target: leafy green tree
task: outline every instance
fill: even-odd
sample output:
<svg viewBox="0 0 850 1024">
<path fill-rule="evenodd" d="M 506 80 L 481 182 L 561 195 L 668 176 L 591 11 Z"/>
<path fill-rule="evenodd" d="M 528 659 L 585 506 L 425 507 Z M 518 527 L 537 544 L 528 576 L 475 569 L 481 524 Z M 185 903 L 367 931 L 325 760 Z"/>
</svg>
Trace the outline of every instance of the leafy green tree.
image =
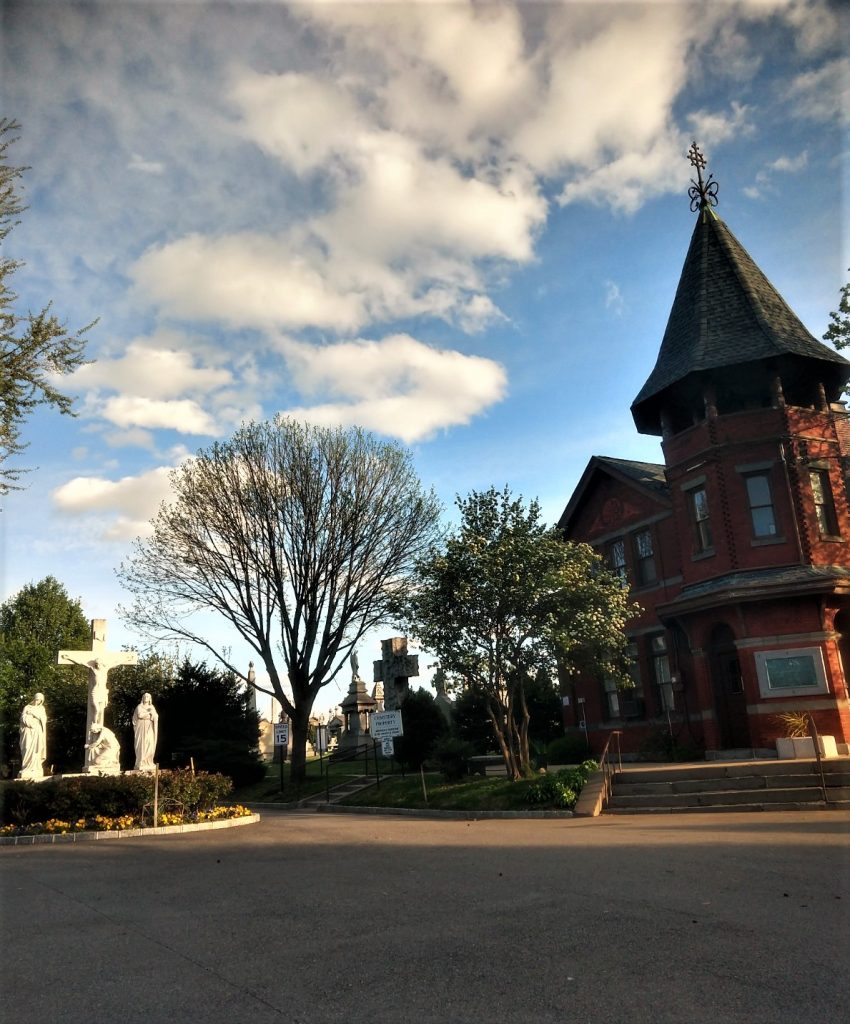
<svg viewBox="0 0 850 1024">
<path fill-rule="evenodd" d="M 564 733 L 561 699 L 557 688 L 550 675 L 545 670 L 538 670 L 535 676 L 528 678 L 524 684 L 526 700 L 529 712 L 529 738 L 542 749 L 549 741 Z"/>
<path fill-rule="evenodd" d="M 196 769 L 230 775 L 236 785 L 243 785 L 264 778 L 265 769 L 258 752 L 258 715 L 248 709 L 247 695 L 235 673 L 208 667 L 205 662 L 195 663 L 186 658 L 179 666 L 176 679 L 162 690 L 155 701 L 159 715 L 158 760 L 163 767 L 182 766 L 193 760 Z"/>
<path fill-rule="evenodd" d="M 409 692 L 402 705 L 403 736 L 394 739 L 394 756 L 398 762 L 408 768 L 416 770 L 430 757 L 439 739 L 448 732 L 449 726 L 433 695 L 426 690 L 420 688 Z"/>
<path fill-rule="evenodd" d="M 39 312 L 21 316 L 12 309 L 18 297 L 9 288 L 11 276 L 23 265 L 21 261 L 0 256 L 0 496 L 15 488 L 23 470 L 10 465 L 9 461 L 23 451 L 26 445 L 21 439 L 21 425 L 38 405 L 48 405 L 73 416 L 72 399 L 55 388 L 51 377 L 71 373 L 85 362 L 83 335 L 88 328 L 72 333 L 52 314 L 50 303 Z M 26 168 L 8 164 L 8 149 L 16 140 L 17 122 L 0 118 L 0 241 L 4 243 L 24 209 L 18 188 L 19 182 Z"/>
<path fill-rule="evenodd" d="M 71 599 L 63 585 L 51 575 L 37 583 L 29 584 L 0 606 L 0 713 L 3 735 L 2 762 L 4 771 L 9 772 L 18 757 L 18 721 L 21 709 L 37 691 L 44 693 L 48 719 L 47 738 L 48 762 L 59 768 L 80 770 L 83 762 L 87 698 L 87 670 L 82 667 L 59 667 L 56 663 L 59 649 L 83 649 L 91 643 L 91 629 L 78 600 Z"/>
<path fill-rule="evenodd" d="M 841 349 L 850 345 L 850 282 L 842 287 L 840 295 L 840 300 L 838 309 L 830 313 L 830 323 L 823 337 L 827 341 L 832 342 L 836 349 Z"/>
<path fill-rule="evenodd" d="M 618 578 L 608 571 L 589 545 L 568 543 L 542 523 L 539 504 L 513 498 L 508 488 L 500 492 L 493 488 L 456 499 L 461 521 L 442 549 L 419 563 L 416 573 L 417 586 L 400 608 L 400 617 L 409 631 L 437 658 L 445 671 L 485 699 L 487 715 L 510 776 L 516 779 L 530 772 L 528 686 L 539 671 L 554 675 L 558 667 L 590 666 L 626 679 L 625 624 L 636 612 Z"/>
<path fill-rule="evenodd" d="M 154 519 L 152 537 L 136 542 L 134 554 L 118 571 L 135 600 L 126 617 L 139 632 L 160 640 L 195 643 L 209 651 L 226 670 L 246 679 L 232 662 L 227 648 L 200 635 L 191 611 L 214 610 L 242 636 L 267 671 L 273 693 L 292 721 L 292 779 L 297 783 L 305 777 L 309 719 L 318 691 L 336 677 L 363 634 L 388 619 L 392 601 L 407 587 L 416 559 L 426 550 L 437 528 L 441 508 L 434 494 L 423 490 L 407 452 L 359 430 L 323 429 L 280 418 L 270 423 L 242 425 L 232 439 L 203 450 L 172 473 L 173 498 Z"/>
<path fill-rule="evenodd" d="M 461 689 L 454 697 L 453 712 L 456 731 L 459 738 L 468 744 L 475 755 L 483 755 L 495 750 L 496 740 L 488 714 L 488 705 L 486 697 L 480 690 L 471 687 Z"/>
</svg>

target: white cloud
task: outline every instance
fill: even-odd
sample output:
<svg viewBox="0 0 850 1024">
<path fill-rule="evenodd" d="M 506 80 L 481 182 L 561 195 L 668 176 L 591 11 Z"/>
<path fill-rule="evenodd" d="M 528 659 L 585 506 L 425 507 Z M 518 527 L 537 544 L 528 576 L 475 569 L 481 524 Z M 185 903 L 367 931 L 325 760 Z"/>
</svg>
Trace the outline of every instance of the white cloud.
<svg viewBox="0 0 850 1024">
<path fill-rule="evenodd" d="M 831 61 L 814 70 L 806 72 L 795 77 L 788 88 L 788 94 L 792 107 L 792 111 L 796 116 L 824 122 L 840 118 L 850 107 L 850 58 L 843 57 Z"/>
<path fill-rule="evenodd" d="M 232 383 L 232 374 L 224 368 L 196 366 L 193 354 L 178 346 L 187 344 L 183 336 L 170 334 L 159 338 L 137 339 L 129 343 L 121 356 L 117 358 L 102 357 L 81 367 L 66 379 L 71 387 L 81 391 L 96 389 L 110 389 L 152 399 L 173 399 L 189 391 L 210 391 Z M 162 341 L 168 341 L 169 347 L 161 347 Z"/>
<path fill-rule="evenodd" d="M 817 54 L 834 46 L 842 31 L 838 4 L 826 3 L 821 0 L 793 0 L 784 12 L 784 16 L 793 27 L 795 44 L 800 51 L 807 55 Z"/>
<path fill-rule="evenodd" d="M 336 210 L 315 222 L 314 228 L 328 246 L 341 246 L 351 251 L 363 251 L 386 260 L 415 256 L 423 249 L 466 254 L 470 259 L 499 258 L 522 262 L 532 257 L 534 232 L 545 221 L 546 205 L 531 177 L 518 171 L 506 172 L 494 182 L 462 174 L 449 160 L 427 157 L 418 146 L 401 137 L 382 137 L 374 150 L 364 154 L 359 165 L 360 181 L 341 192 Z"/>
<path fill-rule="evenodd" d="M 109 398 L 102 404 L 101 415 L 108 421 L 122 428 L 138 427 L 154 429 L 170 429 L 197 435 L 213 435 L 220 432 L 216 422 L 196 401 L 188 399 L 164 401 L 131 395 L 122 395 Z"/>
<path fill-rule="evenodd" d="M 673 102 L 685 82 L 689 36 L 692 26 L 684 9 L 649 5 L 622 9 L 620 16 L 591 20 L 577 33 L 574 9 L 554 12 L 551 27 L 555 32 L 545 48 L 547 74 L 536 113 L 520 126 L 513 144 L 537 169 L 550 174 L 564 167 L 598 170 L 611 159 L 649 150 L 668 130 Z"/>
<path fill-rule="evenodd" d="M 127 168 L 132 171 L 138 171 L 150 174 L 164 174 L 165 166 L 162 162 L 146 160 L 138 154 L 134 153 L 131 159 L 127 165 Z"/>
<path fill-rule="evenodd" d="M 52 492 L 52 500 L 59 510 L 70 515 L 98 515 L 105 512 L 118 513 L 118 517 L 110 522 L 103 536 L 109 539 L 123 539 L 148 533 L 150 529 L 149 521 L 156 513 L 161 502 L 167 499 L 171 492 L 169 479 L 170 467 L 158 467 L 136 476 L 125 476 L 116 481 L 100 477 L 75 477 Z"/>
<path fill-rule="evenodd" d="M 358 131 L 364 131 L 354 99 L 333 83 L 312 75 L 292 72 L 275 75 L 245 71 L 233 82 L 230 97 L 244 116 L 239 130 L 300 175 L 322 166 L 333 156 L 356 147 Z"/>
<path fill-rule="evenodd" d="M 613 311 L 615 315 L 619 316 L 623 315 L 624 301 L 619 285 L 615 281 L 608 280 L 605 283 L 606 296 L 605 294 L 605 304 L 606 308 Z"/>
<path fill-rule="evenodd" d="M 676 188 L 682 188 L 688 179 L 683 155 L 687 147 L 684 136 L 660 137 L 646 152 L 631 151 L 598 167 L 593 171 L 569 181 L 558 198 L 562 206 L 579 201 L 607 205 L 628 214 L 637 210 L 649 196 L 662 194 Z"/>
<path fill-rule="evenodd" d="M 805 168 L 808 164 L 808 153 L 804 150 L 795 157 L 781 156 L 772 162 L 771 167 L 774 171 L 785 173 L 795 173 Z"/>
<path fill-rule="evenodd" d="M 689 114 L 687 118 L 693 138 L 697 141 L 701 148 L 722 143 L 730 139 L 751 133 L 752 129 L 749 120 L 750 110 L 744 105 L 733 100 L 728 112 L 701 110 Z"/>
<path fill-rule="evenodd" d="M 330 401 L 287 409 L 285 415 L 324 425 L 357 425 L 410 443 L 423 439 L 444 428 L 468 423 L 472 418 L 505 396 L 507 380 L 504 368 L 493 360 L 448 350 L 435 350 L 407 335 L 394 335 L 378 341 L 361 340 L 325 346 L 313 346 L 282 338 L 280 346 L 296 384 L 306 396 L 322 394 L 341 401 Z"/>
<path fill-rule="evenodd" d="M 774 181 L 776 174 L 795 174 L 807 167 L 808 163 L 808 152 L 804 150 L 795 157 L 783 155 L 770 162 L 767 167 L 757 172 L 754 185 L 745 187 L 743 191 L 750 198 L 757 199 L 777 191 Z"/>
<path fill-rule="evenodd" d="M 133 427 L 125 430 L 113 431 L 106 431 L 103 435 L 106 442 L 112 448 L 126 447 L 136 447 L 153 450 L 154 446 L 154 438 L 151 432 L 138 427 Z"/>
<path fill-rule="evenodd" d="M 220 238 L 205 237 L 197 234 L 148 250 L 131 270 L 138 286 L 172 315 L 189 319 L 220 320 L 229 324 L 266 327 L 311 325 L 338 330 L 354 330 L 365 318 L 361 296 L 341 292 L 320 273 L 322 254 L 301 248 L 296 239 L 275 239 L 256 233 L 243 233 Z"/>
</svg>

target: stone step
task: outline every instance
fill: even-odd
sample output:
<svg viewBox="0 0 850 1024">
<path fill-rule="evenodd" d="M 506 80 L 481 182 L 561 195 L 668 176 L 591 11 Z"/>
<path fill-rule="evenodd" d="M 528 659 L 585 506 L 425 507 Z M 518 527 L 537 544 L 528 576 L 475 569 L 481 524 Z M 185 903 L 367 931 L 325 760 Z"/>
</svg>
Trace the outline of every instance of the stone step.
<svg viewBox="0 0 850 1024">
<path fill-rule="evenodd" d="M 826 804 L 821 800 L 808 802 L 791 801 L 767 804 L 754 802 L 748 804 L 706 805 L 679 807 L 663 807 L 649 806 L 632 808 L 616 807 L 606 808 L 605 814 L 633 815 L 642 814 L 668 814 L 750 812 L 779 811 L 850 810 L 850 801 L 830 802 Z"/>
<path fill-rule="evenodd" d="M 634 808 L 648 806 L 681 808 L 711 805 L 740 805 L 755 802 L 770 804 L 787 802 L 802 803 L 822 802 L 822 793 L 819 787 L 799 787 L 751 790 L 709 790 L 697 793 L 658 792 L 645 794 L 623 794 L 615 790 L 610 806 Z M 837 787 L 826 792 L 838 801 L 850 797 L 850 790 Z"/>
<path fill-rule="evenodd" d="M 615 784 L 626 783 L 668 781 L 711 780 L 752 777 L 801 776 L 820 778 L 816 760 L 779 760 L 771 762 L 744 762 L 729 764 L 697 764 L 678 766 L 631 768 L 614 774 Z M 842 783 L 850 779 L 850 761 L 843 757 L 839 760 L 830 759 L 822 762 L 824 774 L 827 779 L 836 778 Z"/>
<path fill-rule="evenodd" d="M 816 775 L 750 775 L 737 777 L 660 780 L 635 782 L 630 779 L 615 778 L 614 791 L 618 795 L 684 794 L 720 791 L 746 791 L 770 789 L 801 789 L 814 788 L 820 791 L 820 778 Z M 850 786 L 850 773 L 824 775 L 828 790 Z"/>
</svg>

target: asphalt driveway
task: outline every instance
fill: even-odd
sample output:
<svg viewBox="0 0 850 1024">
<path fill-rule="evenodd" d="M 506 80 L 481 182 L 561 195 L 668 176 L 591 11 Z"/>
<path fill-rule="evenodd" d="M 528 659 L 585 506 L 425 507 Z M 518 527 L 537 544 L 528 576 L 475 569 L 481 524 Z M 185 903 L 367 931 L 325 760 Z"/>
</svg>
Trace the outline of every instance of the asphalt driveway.
<svg viewBox="0 0 850 1024">
<path fill-rule="evenodd" d="M 642 1022 L 687 1024 L 844 1024 L 850 1005 L 846 942 L 850 933 L 850 814 L 838 812 L 632 816 L 605 819 L 467 821 L 270 812 L 260 824 L 215 832 L 66 845 L 2 848 L 2 1002 L 3 1024 L 94 1024 L 323 1022 Z"/>
</svg>

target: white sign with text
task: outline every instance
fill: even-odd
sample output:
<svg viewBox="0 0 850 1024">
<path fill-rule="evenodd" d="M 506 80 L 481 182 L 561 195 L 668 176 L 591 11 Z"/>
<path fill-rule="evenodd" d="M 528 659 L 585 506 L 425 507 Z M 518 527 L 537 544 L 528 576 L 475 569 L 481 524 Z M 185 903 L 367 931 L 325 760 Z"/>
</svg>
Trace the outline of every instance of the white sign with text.
<svg viewBox="0 0 850 1024">
<path fill-rule="evenodd" d="M 376 741 L 403 735 L 402 719 L 400 710 L 376 712 L 371 716 L 370 734 Z"/>
</svg>

